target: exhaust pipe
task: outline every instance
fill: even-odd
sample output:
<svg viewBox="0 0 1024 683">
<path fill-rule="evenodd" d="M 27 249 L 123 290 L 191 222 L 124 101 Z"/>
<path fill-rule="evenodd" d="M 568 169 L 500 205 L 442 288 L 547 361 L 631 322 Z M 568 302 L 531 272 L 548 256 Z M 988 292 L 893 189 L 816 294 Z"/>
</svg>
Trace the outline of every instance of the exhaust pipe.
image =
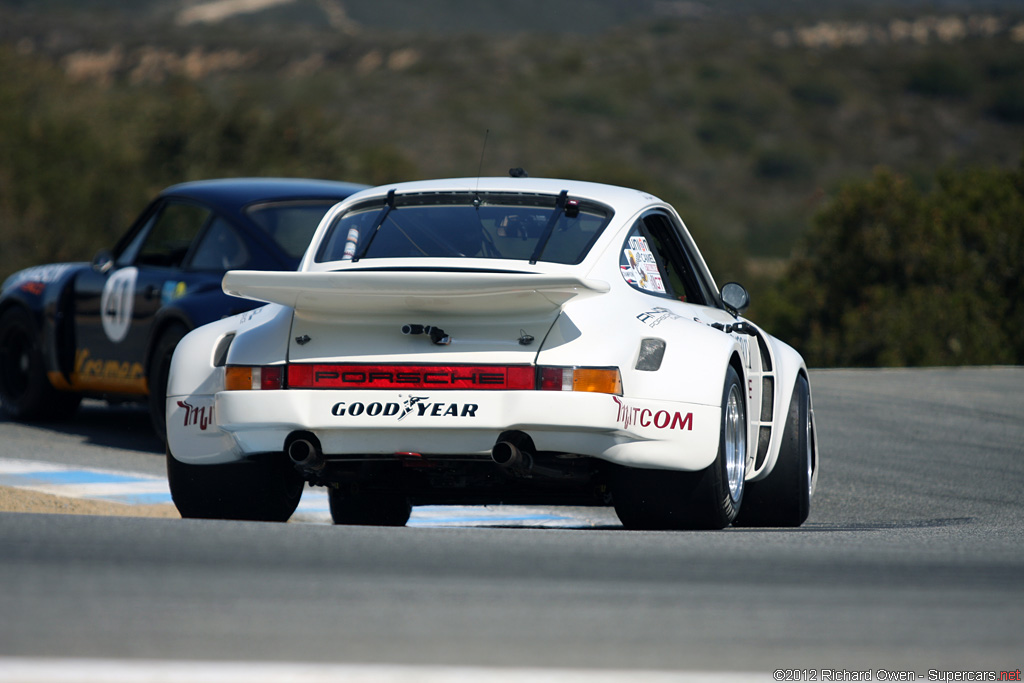
<svg viewBox="0 0 1024 683">
<path fill-rule="evenodd" d="M 533 458 L 531 454 L 523 451 L 515 444 L 510 441 L 498 441 L 492 448 L 491 455 L 492 461 L 499 466 L 517 473 L 527 473 L 533 468 Z"/>
<path fill-rule="evenodd" d="M 307 471 L 320 471 L 325 467 L 326 461 L 319 441 L 313 434 L 306 432 L 297 432 L 290 435 L 285 447 L 286 453 L 295 466 Z"/>
</svg>

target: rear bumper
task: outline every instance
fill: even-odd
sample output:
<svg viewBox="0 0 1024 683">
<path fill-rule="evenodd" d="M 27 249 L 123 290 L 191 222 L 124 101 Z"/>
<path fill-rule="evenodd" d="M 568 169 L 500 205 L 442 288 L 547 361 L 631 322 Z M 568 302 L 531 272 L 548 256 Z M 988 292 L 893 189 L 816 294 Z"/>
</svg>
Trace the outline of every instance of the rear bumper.
<svg viewBox="0 0 1024 683">
<path fill-rule="evenodd" d="M 639 400 L 596 393 L 520 391 L 361 391 L 283 390 L 222 392 L 212 395 L 167 398 L 168 440 L 175 457 L 183 462 L 215 464 L 243 459 L 249 455 L 282 450 L 287 436 L 298 429 L 315 433 L 327 455 L 387 455 L 409 451 L 429 455 L 460 455 L 487 456 L 502 431 L 517 430 L 530 434 L 538 451 L 564 452 L 595 457 L 621 465 L 695 471 L 707 467 L 717 454 L 720 426 L 720 406 Z"/>
</svg>

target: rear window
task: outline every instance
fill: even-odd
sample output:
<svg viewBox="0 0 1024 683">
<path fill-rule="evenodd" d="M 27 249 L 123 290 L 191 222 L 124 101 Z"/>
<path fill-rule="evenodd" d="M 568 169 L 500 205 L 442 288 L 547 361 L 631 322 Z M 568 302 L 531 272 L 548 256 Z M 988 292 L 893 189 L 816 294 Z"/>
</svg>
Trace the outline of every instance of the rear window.
<svg viewBox="0 0 1024 683">
<path fill-rule="evenodd" d="M 245 213 L 288 255 L 297 259 L 302 257 L 308 247 L 313 235 L 321 220 L 329 208 L 341 200 L 312 200 L 257 204 L 248 208 Z"/>
<path fill-rule="evenodd" d="M 611 218 L 611 209 L 600 204 L 573 199 L 567 196 L 470 193 L 428 193 L 395 196 L 354 206 L 331 226 L 316 256 L 318 262 L 384 258 L 493 258 L 573 264 L 581 262 Z"/>
</svg>

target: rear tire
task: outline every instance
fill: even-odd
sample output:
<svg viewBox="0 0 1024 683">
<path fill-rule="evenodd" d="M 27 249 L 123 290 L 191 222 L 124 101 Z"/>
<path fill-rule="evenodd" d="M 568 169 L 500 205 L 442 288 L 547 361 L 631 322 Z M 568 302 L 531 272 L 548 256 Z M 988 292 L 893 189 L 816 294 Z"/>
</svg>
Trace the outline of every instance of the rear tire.
<svg viewBox="0 0 1024 683">
<path fill-rule="evenodd" d="M 398 493 L 372 493 L 362 492 L 352 486 L 343 486 L 341 489 L 329 488 L 328 492 L 331 515 L 334 523 L 341 525 L 396 526 L 405 526 L 411 515 L 411 505 L 405 497 Z"/>
<path fill-rule="evenodd" d="M 282 454 L 269 454 L 262 458 L 234 463 L 209 465 L 192 465 L 176 460 L 168 448 L 166 452 L 168 479 L 173 500 L 182 518 L 201 518 L 285 522 L 292 516 L 300 501 L 304 483 L 301 476 Z"/>
<path fill-rule="evenodd" d="M 806 378 L 800 376 L 797 380 L 791 401 L 777 461 L 772 470 L 765 479 L 748 484 L 747 498 L 737 521 L 738 525 L 761 527 L 798 527 L 808 518 L 810 505 L 810 492 L 813 468 L 813 440 L 811 419 L 809 386 Z"/>
<path fill-rule="evenodd" d="M 719 451 L 715 461 L 701 472 L 683 472 L 622 467 L 613 479 L 612 493 L 615 509 L 625 528 L 654 530 L 683 529 L 722 529 L 735 520 L 744 497 L 747 444 L 747 425 L 742 386 L 738 373 L 730 366 L 727 370 L 723 393 Z"/>
<path fill-rule="evenodd" d="M 45 420 L 57 420 L 69 417 L 76 411 L 82 398 L 76 394 L 58 391 L 51 385 L 46 375 L 44 360 L 38 333 L 30 314 L 24 309 L 15 307 L 9 309 L 0 316 L 0 402 L 9 416 L 20 421 Z"/>
</svg>

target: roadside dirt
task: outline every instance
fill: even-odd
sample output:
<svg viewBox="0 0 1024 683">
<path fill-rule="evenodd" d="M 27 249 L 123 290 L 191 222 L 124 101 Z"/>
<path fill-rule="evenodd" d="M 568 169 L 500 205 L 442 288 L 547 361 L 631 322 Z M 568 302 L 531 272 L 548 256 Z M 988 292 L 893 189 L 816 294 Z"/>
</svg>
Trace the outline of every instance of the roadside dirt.
<svg viewBox="0 0 1024 683">
<path fill-rule="evenodd" d="M 137 517 L 181 518 L 174 505 L 132 505 L 85 499 L 61 497 L 18 488 L 0 486 L 0 512 L 22 512 Z"/>
</svg>

